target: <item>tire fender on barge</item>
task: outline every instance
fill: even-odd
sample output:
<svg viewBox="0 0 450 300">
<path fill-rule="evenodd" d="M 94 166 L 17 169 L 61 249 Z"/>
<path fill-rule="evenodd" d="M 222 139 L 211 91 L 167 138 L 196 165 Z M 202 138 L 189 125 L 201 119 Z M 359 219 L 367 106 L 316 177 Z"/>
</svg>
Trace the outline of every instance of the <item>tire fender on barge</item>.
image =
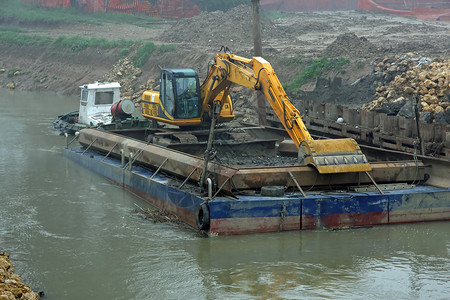
<svg viewBox="0 0 450 300">
<path fill-rule="evenodd" d="M 208 230 L 210 225 L 210 213 L 208 205 L 205 203 L 201 203 L 203 204 L 199 205 L 196 211 L 196 221 L 197 227 L 201 230 Z"/>
</svg>

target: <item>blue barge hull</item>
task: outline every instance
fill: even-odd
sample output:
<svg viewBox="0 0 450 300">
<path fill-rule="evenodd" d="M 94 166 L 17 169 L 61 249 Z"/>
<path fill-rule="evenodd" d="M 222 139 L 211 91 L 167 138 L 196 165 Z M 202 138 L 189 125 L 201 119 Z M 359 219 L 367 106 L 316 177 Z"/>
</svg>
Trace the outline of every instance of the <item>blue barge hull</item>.
<svg viewBox="0 0 450 300">
<path fill-rule="evenodd" d="M 294 230 L 323 229 L 332 229 L 414 222 L 450 220 L 450 189 L 427 186 L 419 186 L 412 188 L 386 191 L 382 194 L 376 191 L 372 192 L 324 191 L 306 192 L 306 199 L 299 193 L 287 193 L 282 197 L 265 197 L 258 194 L 247 196 L 237 195 L 237 199 L 229 197 L 217 197 L 207 203 L 210 218 L 209 235 L 224 235 L 258 233 Z M 63 155 L 114 182 L 162 210 L 175 215 L 182 221 L 197 229 L 196 216 L 200 205 L 205 203 L 206 197 L 201 196 L 194 187 L 179 189 L 179 183 L 165 176 L 134 165 L 131 170 L 124 169 L 120 160 L 77 148 L 63 150 Z"/>
</svg>

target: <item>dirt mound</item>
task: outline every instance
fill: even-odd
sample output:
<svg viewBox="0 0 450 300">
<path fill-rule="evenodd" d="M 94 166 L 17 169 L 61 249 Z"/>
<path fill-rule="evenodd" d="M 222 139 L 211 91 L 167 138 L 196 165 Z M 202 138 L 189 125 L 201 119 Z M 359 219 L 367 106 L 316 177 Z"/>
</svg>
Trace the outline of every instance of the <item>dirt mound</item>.
<svg viewBox="0 0 450 300">
<path fill-rule="evenodd" d="M 305 33 L 318 32 L 332 32 L 336 30 L 333 26 L 326 24 L 322 22 L 298 22 L 293 26 L 297 31 Z"/>
<path fill-rule="evenodd" d="M 196 44 L 217 46 L 225 45 L 231 48 L 235 45 L 244 46 L 253 46 L 252 27 L 252 7 L 245 5 L 241 5 L 226 12 L 219 11 L 211 12 L 203 12 L 199 15 L 188 19 L 181 20 L 175 24 L 162 35 L 166 42 L 187 42 Z M 273 37 L 280 33 L 278 29 L 269 19 L 261 15 L 261 27 L 263 36 Z"/>
<path fill-rule="evenodd" d="M 337 57 L 341 56 L 348 57 L 362 57 L 367 58 L 372 57 L 381 51 L 381 48 L 377 48 L 377 46 L 370 42 L 364 37 L 359 37 L 354 33 L 346 33 L 338 36 L 335 41 L 330 44 L 323 52 L 323 56 L 333 57 Z"/>
</svg>

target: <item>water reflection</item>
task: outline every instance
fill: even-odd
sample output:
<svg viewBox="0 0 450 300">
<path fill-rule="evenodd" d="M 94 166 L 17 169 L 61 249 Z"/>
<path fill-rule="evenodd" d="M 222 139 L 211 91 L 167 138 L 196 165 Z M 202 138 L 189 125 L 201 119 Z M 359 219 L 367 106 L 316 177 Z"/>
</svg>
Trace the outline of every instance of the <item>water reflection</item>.
<svg viewBox="0 0 450 300">
<path fill-rule="evenodd" d="M 352 298 L 377 299 L 391 299 L 394 294 L 396 299 L 426 298 L 439 298 L 450 290 L 449 260 L 446 244 L 441 242 L 442 235 L 449 229 L 448 223 L 435 223 L 380 227 L 355 230 L 330 232 L 322 231 L 260 235 L 248 237 L 228 237 L 217 239 L 206 239 L 201 242 L 201 249 L 190 249 L 199 264 L 209 276 L 204 283 L 206 285 L 212 282 L 226 294 L 239 294 L 259 298 L 334 298 L 348 299 L 351 294 Z M 404 239 L 405 235 L 418 238 L 413 244 L 408 238 Z M 424 225 L 428 228 L 423 233 Z"/>
</svg>

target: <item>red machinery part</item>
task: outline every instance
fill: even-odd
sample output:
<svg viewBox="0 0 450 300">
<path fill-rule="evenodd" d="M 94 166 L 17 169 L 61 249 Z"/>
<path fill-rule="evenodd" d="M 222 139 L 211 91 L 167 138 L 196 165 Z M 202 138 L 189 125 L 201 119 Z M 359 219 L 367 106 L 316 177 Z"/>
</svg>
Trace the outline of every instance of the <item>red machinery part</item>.
<svg viewBox="0 0 450 300">
<path fill-rule="evenodd" d="M 116 116 L 125 115 L 130 115 L 134 112 L 135 108 L 134 103 L 130 100 L 126 99 L 115 103 L 112 105 L 110 110 L 112 115 Z"/>
</svg>

